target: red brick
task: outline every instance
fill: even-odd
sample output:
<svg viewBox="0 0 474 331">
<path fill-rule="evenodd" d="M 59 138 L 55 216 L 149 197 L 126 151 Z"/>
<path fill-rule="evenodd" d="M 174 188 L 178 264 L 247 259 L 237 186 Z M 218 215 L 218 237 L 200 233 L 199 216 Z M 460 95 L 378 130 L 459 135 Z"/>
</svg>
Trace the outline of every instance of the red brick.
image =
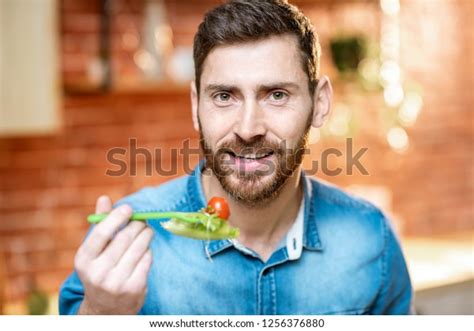
<svg viewBox="0 0 474 331">
<path fill-rule="evenodd" d="M 62 28 L 64 33 L 93 33 L 98 34 L 100 30 L 100 18 L 99 14 L 89 13 L 82 13 L 72 14 L 72 13 L 67 15 L 62 22 Z"/>
<path fill-rule="evenodd" d="M 83 0 L 79 1 L 75 0 L 61 0 L 60 5 L 61 3 L 61 8 L 63 11 L 63 15 L 75 12 L 81 12 L 79 13 L 88 12 L 98 12 L 100 7 L 100 0 Z"/>
<path fill-rule="evenodd" d="M 32 277 L 27 275 L 20 275 L 9 278 L 5 290 L 5 294 L 6 300 L 10 301 L 14 301 L 20 298 L 24 298 L 28 292 L 30 287 Z"/>
<path fill-rule="evenodd" d="M 56 247 L 56 239 L 54 229 L 45 229 L 41 230 L 37 230 L 34 232 L 27 233 L 21 231 L 7 235 L 1 235 L 2 241 L 0 246 L 0 250 L 7 253 L 11 254 L 24 253 L 34 251 L 54 250 Z"/>
<path fill-rule="evenodd" d="M 11 232 L 16 231 L 32 231 L 37 230 L 46 229 L 50 228 L 53 222 L 52 217 L 52 210 L 41 210 L 39 209 L 34 211 L 16 212 L 12 213 L 4 214 L 0 220 L 0 235 Z"/>
<path fill-rule="evenodd" d="M 47 271 L 40 273 L 36 274 L 35 280 L 38 288 L 48 293 L 57 293 L 61 285 L 65 279 L 65 273 L 63 272 L 60 273 L 56 271 Z"/>
<path fill-rule="evenodd" d="M 76 251 L 82 243 L 86 236 L 87 231 L 89 228 L 85 215 L 84 217 L 75 219 L 74 222 L 76 223 L 81 222 L 81 227 L 75 228 L 61 228 L 63 229 L 58 228 L 57 232 L 61 232 L 56 235 L 56 243 L 57 251 L 72 250 Z M 89 212 L 94 213 L 93 209 Z"/>
<path fill-rule="evenodd" d="M 98 39 L 96 34 L 85 34 L 71 33 L 69 34 L 64 34 L 61 39 L 61 44 L 63 53 L 68 57 L 72 54 L 84 53 L 87 54 L 98 54 L 99 52 L 100 40 Z"/>
<path fill-rule="evenodd" d="M 113 32 L 118 33 L 122 33 L 126 31 L 132 31 L 136 32 L 141 33 L 142 29 L 143 20 L 141 11 L 135 14 L 130 13 L 132 12 L 127 11 L 127 12 L 116 14 L 113 18 L 113 23 L 112 21 L 113 28 Z"/>
</svg>

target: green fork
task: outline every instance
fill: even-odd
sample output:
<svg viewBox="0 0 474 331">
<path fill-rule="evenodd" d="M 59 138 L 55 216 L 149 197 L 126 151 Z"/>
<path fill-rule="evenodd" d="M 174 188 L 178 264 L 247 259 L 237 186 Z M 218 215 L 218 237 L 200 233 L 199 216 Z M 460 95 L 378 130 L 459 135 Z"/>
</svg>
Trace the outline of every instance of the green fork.
<svg viewBox="0 0 474 331">
<path fill-rule="evenodd" d="M 134 212 L 130 218 L 133 221 L 141 221 L 165 219 L 171 219 L 166 222 L 161 222 L 161 226 L 165 229 L 175 234 L 196 239 L 228 239 L 237 238 L 239 234 L 239 229 L 231 227 L 226 220 L 221 219 L 216 215 L 203 212 L 159 212 L 147 211 L 145 212 Z M 110 214 L 106 213 L 92 214 L 87 217 L 88 222 L 92 224 L 97 224 L 104 220 Z"/>
</svg>

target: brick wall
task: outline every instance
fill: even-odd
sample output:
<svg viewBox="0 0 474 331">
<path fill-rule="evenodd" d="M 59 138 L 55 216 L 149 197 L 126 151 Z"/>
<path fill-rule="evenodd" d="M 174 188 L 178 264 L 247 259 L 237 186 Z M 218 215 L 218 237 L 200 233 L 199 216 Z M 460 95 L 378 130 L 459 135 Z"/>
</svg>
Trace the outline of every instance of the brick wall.
<svg viewBox="0 0 474 331">
<path fill-rule="evenodd" d="M 96 198 L 101 194 L 108 194 L 115 200 L 147 184 L 155 186 L 168 178 L 146 178 L 143 170 L 145 163 L 144 157 L 137 158 L 137 176 L 110 177 L 105 175 L 106 169 L 116 170 L 106 161 L 106 152 L 113 147 L 128 147 L 129 138 L 137 137 L 139 147 L 154 147 L 163 149 L 161 161 L 165 169 L 169 169 L 171 163 L 169 150 L 173 147 L 180 148 L 183 137 L 196 137 L 191 122 L 187 93 L 179 90 L 173 93 L 115 94 L 94 96 L 66 97 L 64 101 L 65 119 L 63 133 L 48 137 L 25 137 L 0 140 L 0 158 L 2 162 L 0 169 L 1 188 L 0 205 L 1 218 L 0 225 L 0 239 L 2 251 L 5 255 L 9 284 L 6 298 L 13 299 L 21 297 L 26 291 L 30 281 L 35 280 L 41 288 L 53 292 L 71 269 L 74 253 L 83 238 L 88 225 L 84 218 L 87 214 L 93 212 Z"/>
<path fill-rule="evenodd" d="M 96 198 L 101 194 L 108 194 L 115 200 L 146 185 L 155 185 L 169 179 L 157 176 L 149 177 L 144 176 L 145 161 L 141 158 L 137 160 L 138 174 L 134 176 L 111 177 L 103 175 L 109 166 L 105 157 L 107 151 L 114 147 L 128 147 L 129 137 L 136 137 L 139 147 L 164 148 L 163 164 L 170 165 L 169 149 L 182 145 L 182 139 L 191 137 L 195 147 L 197 135 L 192 128 L 188 90 L 179 86 L 148 91 L 120 92 L 92 95 L 65 95 L 63 105 L 64 128 L 55 135 L 8 138 L 0 138 L 0 250 L 4 254 L 8 280 L 6 296 L 9 301 L 24 298 L 32 281 L 47 292 L 55 292 L 72 267 L 73 256 L 87 229 L 85 216 L 93 210 Z M 462 0 L 445 2 L 418 0 L 402 2 L 402 64 L 405 72 L 424 85 L 424 108 L 416 125 L 409 129 L 410 147 L 404 155 L 394 152 L 371 131 L 363 131 L 355 138 L 355 147 L 370 147 L 363 161 L 371 176 L 357 174 L 334 177 L 320 176 L 343 187 L 352 184 L 386 186 L 392 193 L 391 209 L 402 222 L 404 234 L 424 235 L 472 228 L 473 211 L 472 204 L 473 173 L 472 168 L 472 95 L 470 88 L 473 79 L 472 54 L 473 33 L 462 27 L 468 24 L 473 7 L 471 2 Z M 88 64 L 98 51 L 98 2 L 94 0 L 62 0 L 61 6 L 62 70 L 65 84 L 73 84 L 87 79 Z M 349 2 L 315 1 L 300 1 L 319 31 L 323 46 L 322 72 L 335 75 L 328 57 L 327 39 L 337 28 L 360 29 L 376 36 L 379 20 L 377 4 L 372 1 Z M 144 0 L 117 0 L 114 7 L 112 47 L 115 71 L 121 76 L 139 77 L 131 57 L 136 48 L 123 45 L 123 35 L 134 31 L 140 24 Z M 169 19 L 174 31 L 174 45 L 189 45 L 202 13 L 216 1 L 168 1 Z M 313 147 L 312 154 L 307 160 L 316 159 L 322 148 L 332 146 L 343 148 L 341 141 L 324 141 Z M 343 92 L 336 87 L 336 102 Z"/>
</svg>

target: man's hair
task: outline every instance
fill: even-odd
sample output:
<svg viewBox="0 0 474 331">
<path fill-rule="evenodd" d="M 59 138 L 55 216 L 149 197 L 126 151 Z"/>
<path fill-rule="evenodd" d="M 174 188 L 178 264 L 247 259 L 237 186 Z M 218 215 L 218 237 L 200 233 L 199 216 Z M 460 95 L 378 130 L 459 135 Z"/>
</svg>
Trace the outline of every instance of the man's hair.
<svg viewBox="0 0 474 331">
<path fill-rule="evenodd" d="M 215 47 L 259 40 L 277 35 L 290 34 L 297 37 L 300 50 L 303 69 L 308 77 L 310 91 L 312 96 L 317 84 L 319 72 L 320 44 L 316 33 L 309 19 L 296 7 L 290 4 L 285 0 L 232 0 L 213 9 L 206 13 L 203 21 L 200 25 L 194 39 L 193 55 L 194 59 L 196 88 L 199 96 L 201 75 L 206 57 Z"/>
</svg>

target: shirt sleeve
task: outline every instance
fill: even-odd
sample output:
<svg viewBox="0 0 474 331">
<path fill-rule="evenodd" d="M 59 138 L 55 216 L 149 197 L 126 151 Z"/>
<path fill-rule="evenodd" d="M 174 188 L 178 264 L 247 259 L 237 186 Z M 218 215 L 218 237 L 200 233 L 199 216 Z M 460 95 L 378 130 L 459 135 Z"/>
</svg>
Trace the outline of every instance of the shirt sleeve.
<svg viewBox="0 0 474 331">
<path fill-rule="evenodd" d="M 59 297 L 59 313 L 62 315 L 73 315 L 77 314 L 80 306 L 84 297 L 84 291 L 83 286 L 75 270 L 65 281 L 62 285 L 60 290 Z"/>
<path fill-rule="evenodd" d="M 393 230 L 389 221 L 384 216 L 385 236 L 385 244 L 384 251 L 382 255 L 382 286 L 374 305 L 372 313 L 379 315 L 397 315 L 414 314 L 413 297 L 413 290 L 408 270 L 399 240 Z"/>
</svg>

